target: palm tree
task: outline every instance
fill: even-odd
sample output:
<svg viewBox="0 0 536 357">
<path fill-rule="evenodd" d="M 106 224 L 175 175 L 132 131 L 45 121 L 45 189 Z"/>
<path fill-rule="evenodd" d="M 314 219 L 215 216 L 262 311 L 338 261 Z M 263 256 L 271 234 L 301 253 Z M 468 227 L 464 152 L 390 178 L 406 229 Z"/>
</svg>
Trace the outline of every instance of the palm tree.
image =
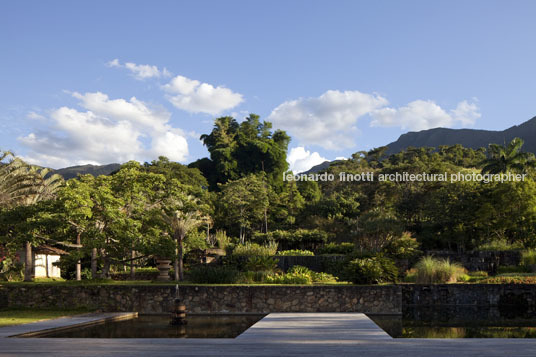
<svg viewBox="0 0 536 357">
<path fill-rule="evenodd" d="M 28 165 L 8 151 L 4 152 L 0 151 L 0 206 L 5 207 L 12 207 L 24 201 L 33 186 L 33 177 L 29 172 L 30 168 Z"/>
<path fill-rule="evenodd" d="M 49 169 L 29 165 L 20 159 L 15 157 L 11 152 L 0 152 L 0 203 L 3 207 L 28 206 L 54 198 L 56 192 L 63 183 L 63 178 L 59 175 L 55 174 L 49 176 Z M 32 245 L 30 241 L 25 241 L 25 262 L 24 281 L 32 281 L 33 262 Z"/>
<path fill-rule="evenodd" d="M 534 156 L 534 154 L 520 151 L 524 143 L 523 139 L 515 138 L 507 145 L 490 144 L 488 150 L 489 156 L 483 163 L 482 172 L 494 174 L 503 173 L 508 171 L 525 172 L 528 167 L 534 167 L 536 162 Z"/>
<path fill-rule="evenodd" d="M 204 215 L 201 211 L 195 208 L 198 204 L 198 200 L 190 196 L 186 196 L 182 199 L 174 198 L 167 203 L 166 207 L 174 207 L 171 209 L 164 207 L 161 211 L 161 216 L 166 223 L 170 228 L 170 232 L 176 245 L 176 252 L 173 267 L 174 265 L 174 280 L 184 280 L 184 269 L 183 264 L 184 248 L 183 244 L 186 236 L 190 231 L 207 222 L 208 217 Z"/>
</svg>

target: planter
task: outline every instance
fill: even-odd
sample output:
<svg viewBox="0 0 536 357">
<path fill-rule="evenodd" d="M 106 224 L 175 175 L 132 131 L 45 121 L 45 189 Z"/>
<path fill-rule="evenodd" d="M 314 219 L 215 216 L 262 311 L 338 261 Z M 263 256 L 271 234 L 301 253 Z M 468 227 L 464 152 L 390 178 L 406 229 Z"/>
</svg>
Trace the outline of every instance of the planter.
<svg viewBox="0 0 536 357">
<path fill-rule="evenodd" d="M 171 269 L 171 260 L 169 259 L 161 259 L 157 258 L 156 260 L 157 264 L 157 268 L 159 273 L 156 280 L 159 281 L 169 281 L 170 279 L 169 272 Z"/>
</svg>

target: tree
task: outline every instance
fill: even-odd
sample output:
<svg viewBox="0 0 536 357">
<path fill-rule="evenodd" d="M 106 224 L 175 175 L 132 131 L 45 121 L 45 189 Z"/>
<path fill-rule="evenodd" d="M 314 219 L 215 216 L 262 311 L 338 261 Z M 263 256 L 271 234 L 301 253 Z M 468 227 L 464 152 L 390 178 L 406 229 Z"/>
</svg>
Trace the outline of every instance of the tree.
<svg viewBox="0 0 536 357">
<path fill-rule="evenodd" d="M 494 174 L 503 173 L 508 171 L 525 172 L 528 167 L 534 167 L 535 163 L 534 154 L 520 151 L 524 143 L 523 139 L 515 138 L 507 145 L 490 144 L 488 150 L 489 157 L 483 162 L 482 172 Z"/>
<path fill-rule="evenodd" d="M 268 194 L 262 178 L 253 174 L 251 174 L 243 178 L 236 180 L 231 180 L 224 185 L 220 185 L 221 192 L 220 195 L 220 202 L 223 207 L 220 207 L 220 212 L 223 212 L 224 218 L 231 226 L 235 221 L 239 226 L 239 233 L 240 241 L 244 244 L 247 231 L 254 223 L 258 223 L 263 221 L 265 211 L 269 206 Z M 262 227 L 262 223 L 258 226 Z"/>
<path fill-rule="evenodd" d="M 260 122 L 259 115 L 251 114 L 240 125 L 233 117 L 223 117 L 216 119 L 212 132 L 201 136 L 202 141 L 210 153 L 210 161 L 203 159 L 191 164 L 190 167 L 198 167 L 208 179 L 212 190 L 218 190 L 218 184 L 223 184 L 230 180 L 235 180 L 251 174 L 257 174 L 265 171 L 267 181 L 273 188 L 279 191 L 283 185 L 282 174 L 287 171 L 286 153 L 290 139 L 284 131 L 278 130 L 272 132 L 272 124 L 268 122 Z"/>
<path fill-rule="evenodd" d="M 184 280 L 184 275 L 183 259 L 184 257 L 184 239 L 188 233 L 208 220 L 208 216 L 203 213 L 203 208 L 199 199 L 187 194 L 185 190 L 180 190 L 180 186 L 177 185 L 178 190 L 176 190 L 163 201 L 159 209 L 159 214 L 165 225 L 165 231 L 168 236 L 172 237 L 176 245 L 174 261 L 175 280 Z"/>
</svg>

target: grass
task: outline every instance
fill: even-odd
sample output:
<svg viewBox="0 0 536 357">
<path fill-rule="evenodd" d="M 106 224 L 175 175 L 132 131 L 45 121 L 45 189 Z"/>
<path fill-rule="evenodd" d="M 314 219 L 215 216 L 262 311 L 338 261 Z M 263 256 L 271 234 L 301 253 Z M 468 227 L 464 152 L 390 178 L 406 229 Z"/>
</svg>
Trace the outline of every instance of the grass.
<svg viewBox="0 0 536 357">
<path fill-rule="evenodd" d="M 89 310 L 74 309 L 72 310 L 59 310 L 37 309 L 10 309 L 6 310 L 0 310 L 0 327 L 29 323 L 44 320 L 68 316 L 89 312 Z"/>
<path fill-rule="evenodd" d="M 421 259 L 415 266 L 415 280 L 417 283 L 426 284 L 441 283 L 456 282 L 458 279 L 466 274 L 466 270 L 458 263 L 452 263 L 448 260 L 438 259 L 428 256 Z"/>
</svg>

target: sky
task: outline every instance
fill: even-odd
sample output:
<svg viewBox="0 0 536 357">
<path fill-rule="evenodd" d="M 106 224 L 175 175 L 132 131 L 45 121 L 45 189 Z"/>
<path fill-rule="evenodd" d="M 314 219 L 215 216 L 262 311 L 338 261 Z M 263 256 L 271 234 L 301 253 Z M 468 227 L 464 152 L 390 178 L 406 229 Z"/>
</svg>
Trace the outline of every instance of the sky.
<svg viewBox="0 0 536 357">
<path fill-rule="evenodd" d="M 291 135 L 288 158 L 291 170 L 298 173 L 326 160 L 351 157 L 352 153 L 388 144 L 406 132 L 440 127 L 502 130 L 536 116 L 536 45 L 536 1 L 455 1 L 371 1 L 232 1 L 0 1 L 0 150 L 11 150 L 31 163 L 54 168 L 85 164 L 104 164 L 131 160 L 150 161 L 161 155 L 185 164 L 209 155 L 199 136 L 212 130 L 214 118 L 230 115 L 241 121 L 251 112 Z"/>
</svg>

